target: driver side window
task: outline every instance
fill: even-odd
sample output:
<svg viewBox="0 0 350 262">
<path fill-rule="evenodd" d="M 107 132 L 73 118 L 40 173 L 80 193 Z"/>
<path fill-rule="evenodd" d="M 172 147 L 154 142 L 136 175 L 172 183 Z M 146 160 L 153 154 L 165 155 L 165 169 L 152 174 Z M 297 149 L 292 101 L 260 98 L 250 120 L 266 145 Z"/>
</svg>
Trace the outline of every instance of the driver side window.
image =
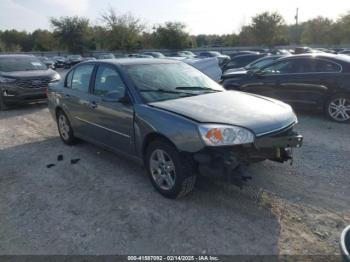
<svg viewBox="0 0 350 262">
<path fill-rule="evenodd" d="M 274 64 L 263 69 L 263 72 L 268 75 L 285 74 L 297 73 L 299 70 L 300 72 L 297 61 L 294 61 L 290 60 L 288 61 L 282 61 Z"/>
<path fill-rule="evenodd" d="M 107 98 L 114 99 L 120 99 L 124 97 L 125 95 L 126 88 L 118 72 L 113 68 L 109 66 L 105 65 L 100 65 L 97 71 L 94 89 L 93 93 L 95 95 Z"/>
</svg>

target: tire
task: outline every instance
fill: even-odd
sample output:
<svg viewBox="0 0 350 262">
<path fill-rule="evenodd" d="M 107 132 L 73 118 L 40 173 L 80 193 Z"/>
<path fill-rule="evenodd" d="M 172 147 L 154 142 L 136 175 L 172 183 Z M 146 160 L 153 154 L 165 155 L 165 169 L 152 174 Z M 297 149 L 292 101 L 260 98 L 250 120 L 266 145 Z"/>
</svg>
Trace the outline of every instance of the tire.
<svg viewBox="0 0 350 262">
<path fill-rule="evenodd" d="M 195 172 L 193 161 L 181 156 L 175 147 L 164 139 L 158 139 L 150 143 L 146 151 L 145 160 L 148 175 L 152 184 L 156 190 L 166 198 L 175 199 L 180 198 L 188 194 L 193 190 L 197 176 Z M 160 154 L 163 154 L 162 158 Z"/>
<path fill-rule="evenodd" d="M 74 133 L 68 118 L 64 112 L 60 110 L 57 114 L 57 125 L 58 129 L 61 139 L 64 143 L 68 145 L 72 145 L 75 144 L 76 140 L 74 136 Z"/>
<path fill-rule="evenodd" d="M 350 123 L 350 95 L 348 94 L 337 94 L 329 99 L 326 104 L 325 108 L 325 112 L 328 118 L 332 120 L 333 121 L 340 123 Z"/>
</svg>

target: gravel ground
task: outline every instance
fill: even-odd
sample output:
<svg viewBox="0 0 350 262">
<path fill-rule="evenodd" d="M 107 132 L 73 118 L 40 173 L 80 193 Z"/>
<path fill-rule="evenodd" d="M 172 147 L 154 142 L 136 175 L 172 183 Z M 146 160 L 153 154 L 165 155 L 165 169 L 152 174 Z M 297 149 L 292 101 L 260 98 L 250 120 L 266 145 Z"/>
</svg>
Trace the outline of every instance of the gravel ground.
<svg viewBox="0 0 350 262">
<path fill-rule="evenodd" d="M 63 145 L 58 136 L 57 128 L 45 105 L 30 105 L 0 113 L 0 254 L 206 254 L 338 254 L 338 240 L 341 231 L 350 221 L 350 149 L 349 126 L 330 122 L 319 115 L 301 112 L 297 129 L 305 138 L 305 144 L 300 150 L 296 150 L 294 165 L 272 163 L 268 161 L 247 168 L 243 171 L 254 179 L 242 190 L 222 182 L 201 179 L 194 193 L 185 198 L 175 201 L 165 199 L 153 190 L 143 168 L 128 159 L 83 142 L 73 147 Z M 70 159 L 81 159 L 77 164 L 71 165 Z M 63 161 L 56 160 L 59 154 L 63 154 Z M 55 164 L 50 169 L 46 166 L 50 164 Z"/>
</svg>

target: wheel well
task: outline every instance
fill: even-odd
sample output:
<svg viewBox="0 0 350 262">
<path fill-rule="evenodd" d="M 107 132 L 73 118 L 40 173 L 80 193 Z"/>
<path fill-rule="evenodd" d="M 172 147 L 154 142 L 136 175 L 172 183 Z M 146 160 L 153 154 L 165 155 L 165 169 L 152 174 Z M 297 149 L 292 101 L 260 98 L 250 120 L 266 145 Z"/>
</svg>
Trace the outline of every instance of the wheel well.
<svg viewBox="0 0 350 262">
<path fill-rule="evenodd" d="M 324 104 L 324 109 L 327 109 L 327 106 L 330 100 L 334 97 L 339 95 L 343 95 L 350 96 L 350 92 L 343 92 L 345 91 L 341 92 L 334 93 L 330 95 L 325 99 Z"/>
<path fill-rule="evenodd" d="M 170 144 L 176 148 L 177 148 L 172 141 L 165 136 L 159 133 L 149 133 L 145 138 L 142 147 L 142 155 L 143 159 L 145 157 L 147 148 L 150 144 L 152 142 L 159 139 L 165 141 Z"/>
<path fill-rule="evenodd" d="M 60 107 L 56 107 L 55 112 L 56 120 L 59 112 L 64 112 L 62 108 Z"/>
</svg>

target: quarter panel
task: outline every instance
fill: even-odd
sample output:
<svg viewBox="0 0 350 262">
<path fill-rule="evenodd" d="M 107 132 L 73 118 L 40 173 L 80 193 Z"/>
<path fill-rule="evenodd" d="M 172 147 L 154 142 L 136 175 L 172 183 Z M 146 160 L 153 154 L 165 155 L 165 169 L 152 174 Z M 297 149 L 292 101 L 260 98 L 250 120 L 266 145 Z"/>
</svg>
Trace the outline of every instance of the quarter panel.
<svg viewBox="0 0 350 262">
<path fill-rule="evenodd" d="M 176 146 L 178 150 L 192 153 L 200 151 L 204 146 L 199 134 L 197 127 L 197 123 L 194 121 L 173 113 L 146 105 L 135 105 L 135 137 L 136 149 L 140 157 L 142 157 L 142 148 L 145 138 L 152 133 L 158 133 L 168 138 Z"/>
</svg>

